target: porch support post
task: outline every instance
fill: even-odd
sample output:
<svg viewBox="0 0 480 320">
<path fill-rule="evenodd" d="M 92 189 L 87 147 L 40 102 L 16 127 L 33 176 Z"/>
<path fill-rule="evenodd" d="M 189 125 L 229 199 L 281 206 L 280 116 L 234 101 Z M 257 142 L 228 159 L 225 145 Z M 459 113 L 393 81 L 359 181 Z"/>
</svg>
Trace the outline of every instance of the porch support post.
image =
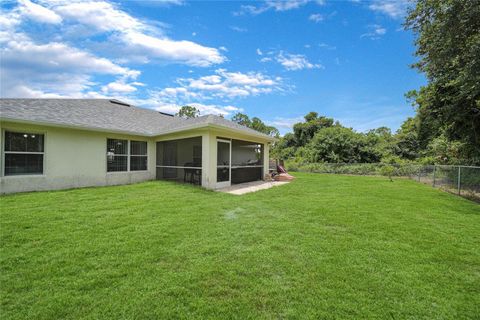
<svg viewBox="0 0 480 320">
<path fill-rule="evenodd" d="M 267 141 L 267 143 L 264 143 L 264 149 L 263 164 L 264 168 L 263 169 L 263 175 L 262 179 L 265 180 L 265 175 L 269 173 L 269 162 L 270 158 L 269 153 L 270 145 Z"/>
<path fill-rule="evenodd" d="M 202 135 L 202 186 L 208 189 L 214 189 L 216 185 L 216 167 L 217 153 L 216 136 L 209 132 L 207 132 Z"/>
</svg>

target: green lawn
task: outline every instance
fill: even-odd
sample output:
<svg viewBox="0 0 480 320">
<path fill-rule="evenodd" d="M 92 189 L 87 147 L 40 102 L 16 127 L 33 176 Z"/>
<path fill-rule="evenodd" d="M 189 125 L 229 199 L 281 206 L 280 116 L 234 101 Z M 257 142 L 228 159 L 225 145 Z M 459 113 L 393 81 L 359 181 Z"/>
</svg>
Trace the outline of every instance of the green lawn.
<svg viewBox="0 0 480 320">
<path fill-rule="evenodd" d="M 386 319 L 471 319 L 480 317 L 480 205 L 407 179 L 389 182 L 387 178 L 312 174 L 299 174 L 292 184 L 241 196 L 217 193 L 189 186 L 157 181 L 134 185 L 12 195 L 0 197 L 1 217 L 0 290 L 2 319 L 169 319 L 173 318 L 270 319 L 284 318 L 347 319 L 371 318 Z"/>
</svg>

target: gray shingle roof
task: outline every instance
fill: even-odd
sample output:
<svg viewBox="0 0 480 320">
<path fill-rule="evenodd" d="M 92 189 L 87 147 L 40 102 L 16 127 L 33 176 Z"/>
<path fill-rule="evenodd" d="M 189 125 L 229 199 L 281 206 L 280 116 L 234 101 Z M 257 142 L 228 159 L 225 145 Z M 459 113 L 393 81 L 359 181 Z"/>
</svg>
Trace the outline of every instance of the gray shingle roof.
<svg viewBox="0 0 480 320">
<path fill-rule="evenodd" d="M 183 119 L 162 114 L 154 110 L 119 104 L 107 99 L 0 99 L 0 119 L 33 122 L 62 126 L 83 128 L 104 131 L 121 132 L 139 135 L 153 136 L 211 125 L 270 139 L 272 138 L 254 130 L 214 115 L 208 115 L 190 119 Z"/>
</svg>

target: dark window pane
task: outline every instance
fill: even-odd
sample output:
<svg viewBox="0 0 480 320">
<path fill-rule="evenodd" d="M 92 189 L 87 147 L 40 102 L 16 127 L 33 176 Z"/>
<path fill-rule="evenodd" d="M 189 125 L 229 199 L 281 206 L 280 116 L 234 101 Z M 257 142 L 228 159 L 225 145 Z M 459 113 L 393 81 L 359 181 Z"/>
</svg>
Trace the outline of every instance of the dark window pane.
<svg viewBox="0 0 480 320">
<path fill-rule="evenodd" d="M 110 155 L 110 154 L 127 155 L 128 153 L 128 141 L 126 140 L 112 139 L 107 139 L 107 154 Z"/>
<path fill-rule="evenodd" d="M 147 156 L 132 156 L 130 159 L 130 170 L 132 171 L 147 170 Z"/>
<path fill-rule="evenodd" d="M 127 164 L 128 156 L 108 155 L 107 156 L 107 172 L 114 172 L 127 171 Z"/>
<path fill-rule="evenodd" d="M 9 154 L 5 154 L 5 175 L 14 175 L 37 174 L 43 174 L 43 154 L 11 154 L 7 153 Z"/>
<path fill-rule="evenodd" d="M 44 135 L 41 134 L 29 133 L 11 132 L 5 131 L 5 151 L 33 152 L 44 152 Z"/>
<path fill-rule="evenodd" d="M 130 154 L 133 155 L 147 155 L 147 142 L 143 141 L 131 141 Z"/>
</svg>

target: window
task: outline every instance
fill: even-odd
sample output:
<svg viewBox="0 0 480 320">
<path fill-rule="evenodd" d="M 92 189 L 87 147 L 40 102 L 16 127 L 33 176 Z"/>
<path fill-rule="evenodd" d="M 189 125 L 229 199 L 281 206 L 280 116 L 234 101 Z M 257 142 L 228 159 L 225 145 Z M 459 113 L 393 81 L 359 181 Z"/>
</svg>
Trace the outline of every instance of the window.
<svg viewBox="0 0 480 320">
<path fill-rule="evenodd" d="M 148 160 L 147 153 L 147 141 L 132 141 L 116 139 L 107 139 L 107 172 L 117 172 L 136 171 L 147 170 L 147 164 Z"/>
<path fill-rule="evenodd" d="M 147 170 L 147 142 L 145 141 L 130 141 L 130 171 L 134 171 Z"/>
<path fill-rule="evenodd" d="M 107 172 L 119 172 L 128 170 L 128 140 L 111 139 L 107 139 Z"/>
<path fill-rule="evenodd" d="M 5 165 L 4 172 L 5 176 L 12 175 L 43 174 L 44 150 L 44 134 L 29 133 L 13 132 L 5 131 L 5 142 L 4 147 Z"/>
</svg>

